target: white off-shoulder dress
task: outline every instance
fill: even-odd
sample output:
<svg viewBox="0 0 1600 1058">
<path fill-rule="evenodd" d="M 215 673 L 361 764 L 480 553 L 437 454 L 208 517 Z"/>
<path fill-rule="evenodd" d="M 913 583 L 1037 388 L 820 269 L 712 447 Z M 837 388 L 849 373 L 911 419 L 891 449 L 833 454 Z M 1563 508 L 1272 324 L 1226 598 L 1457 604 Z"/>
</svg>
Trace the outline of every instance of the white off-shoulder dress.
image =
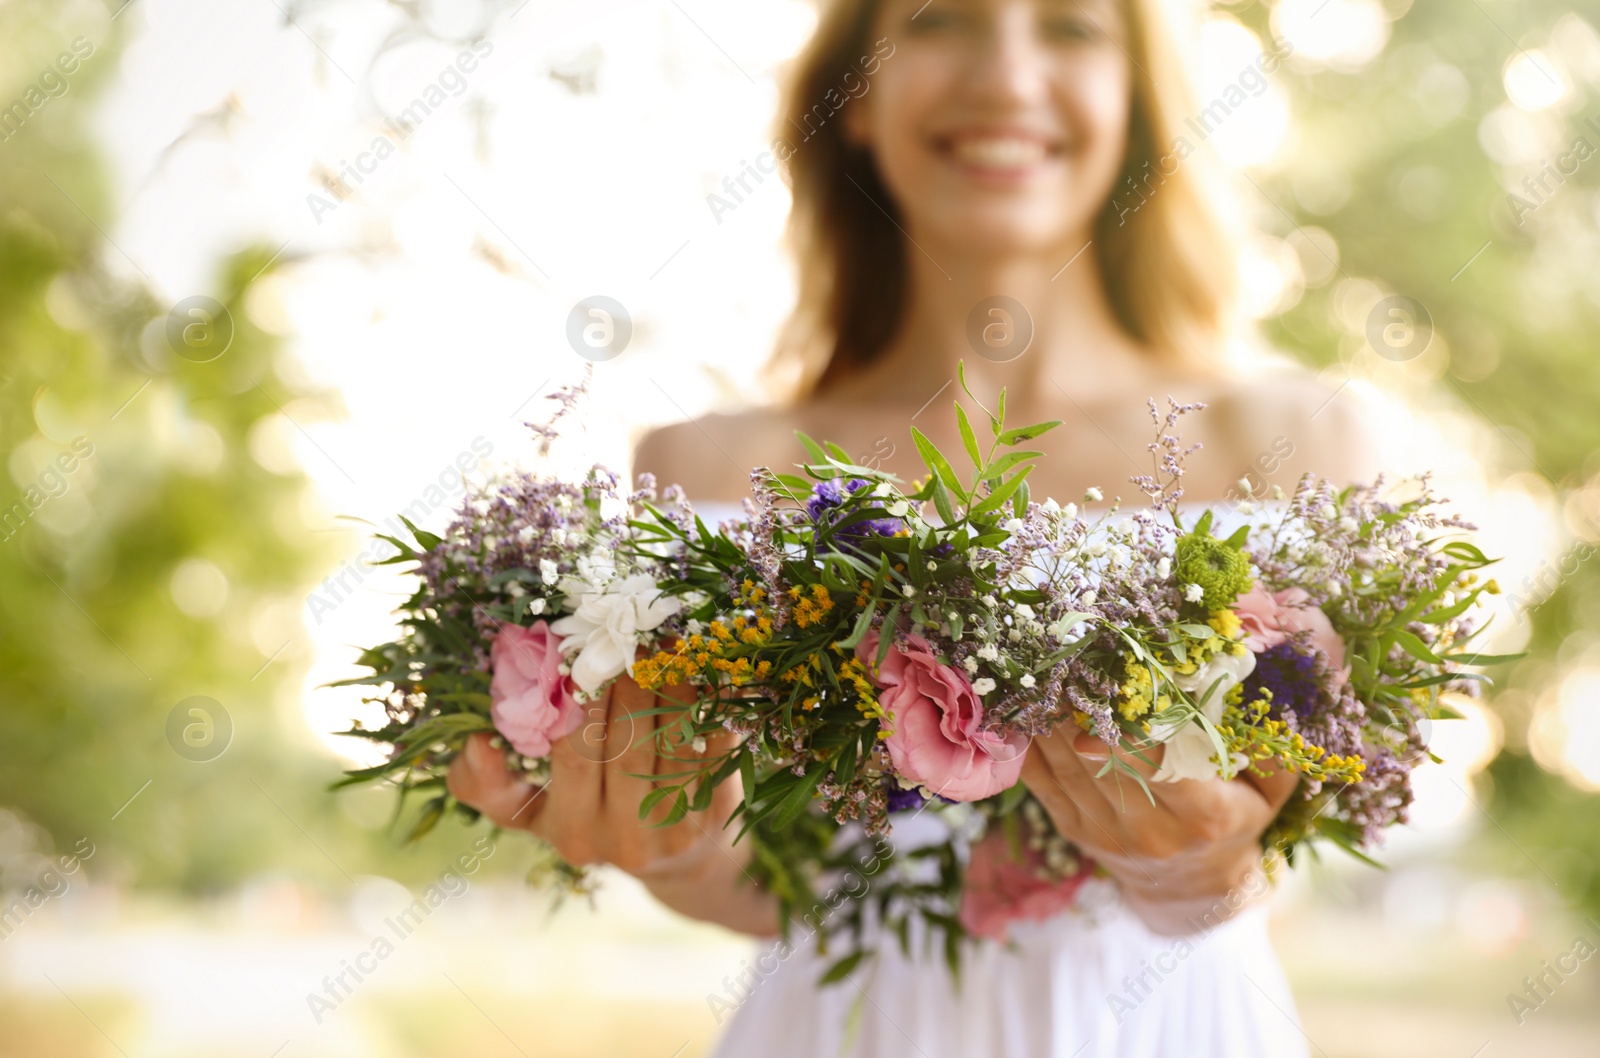
<svg viewBox="0 0 1600 1058">
<path fill-rule="evenodd" d="M 1076 908 L 1042 923 L 1019 923 L 1006 945 L 976 940 L 965 949 L 960 983 L 950 973 L 937 946 L 913 944 L 908 958 L 890 934 L 873 938 L 877 953 L 845 981 L 819 988 L 817 982 L 836 956 L 817 956 L 813 942 L 798 942 L 790 949 L 768 940 L 752 955 L 747 972 L 718 1009 L 726 1025 L 714 1058 L 1306 1058 L 1308 1051 L 1291 993 L 1269 939 L 1264 900 L 1216 926 L 1181 938 L 1152 933 L 1121 901 L 1113 883 L 1097 878 L 1085 885 Z M 897 816 L 891 840 L 901 850 L 944 839 L 949 823 L 937 812 Z M 743 514 L 735 504 L 699 502 L 694 507 L 708 525 Z M 1240 519 L 1219 509 L 1215 534 L 1226 534 Z"/>
</svg>

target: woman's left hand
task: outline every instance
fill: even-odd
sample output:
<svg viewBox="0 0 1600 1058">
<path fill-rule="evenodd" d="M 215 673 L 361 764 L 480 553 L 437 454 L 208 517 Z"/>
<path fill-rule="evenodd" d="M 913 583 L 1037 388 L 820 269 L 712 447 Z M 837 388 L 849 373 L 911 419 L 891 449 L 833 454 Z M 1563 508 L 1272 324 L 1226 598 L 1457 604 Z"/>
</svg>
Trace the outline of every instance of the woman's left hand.
<svg viewBox="0 0 1600 1058">
<path fill-rule="evenodd" d="M 1144 776 L 1155 803 L 1130 776 L 1112 771 L 1097 779 L 1111 752 L 1104 742 L 1066 726 L 1032 741 L 1021 777 L 1049 815 L 1058 831 L 1113 874 L 1128 904 L 1153 931 L 1172 935 L 1210 929 L 1265 890 L 1259 838 L 1297 786 L 1300 776 L 1279 769 L 1259 777 L 1246 770 L 1232 780 L 1149 782 L 1161 760 L 1163 749 L 1158 745 L 1142 751 L 1152 764 L 1118 749 L 1119 758 Z"/>
</svg>

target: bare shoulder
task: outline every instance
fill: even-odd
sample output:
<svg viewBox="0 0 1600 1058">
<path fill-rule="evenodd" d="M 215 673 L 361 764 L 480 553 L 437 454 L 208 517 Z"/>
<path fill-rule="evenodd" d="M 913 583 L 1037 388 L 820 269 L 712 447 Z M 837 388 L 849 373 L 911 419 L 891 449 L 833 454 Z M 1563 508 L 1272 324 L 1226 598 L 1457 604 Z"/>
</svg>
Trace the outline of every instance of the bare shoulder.
<svg viewBox="0 0 1600 1058">
<path fill-rule="evenodd" d="M 731 414 L 713 413 L 691 421 L 668 425 L 650 431 L 634 446 L 633 473 L 653 473 L 659 488 L 678 483 L 691 498 L 702 500 L 734 500 L 749 494 L 751 469 L 778 460 L 793 463 L 795 444 L 787 412 L 763 409 Z"/>
<path fill-rule="evenodd" d="M 1383 469 L 1375 441 L 1375 413 L 1357 387 L 1346 385 L 1331 387 L 1319 381 L 1308 369 L 1290 362 L 1278 362 L 1218 389 L 1208 403 L 1215 426 L 1235 454 L 1248 460 L 1250 448 L 1293 454 L 1294 478 L 1309 470 L 1340 483 L 1372 480 Z"/>
</svg>

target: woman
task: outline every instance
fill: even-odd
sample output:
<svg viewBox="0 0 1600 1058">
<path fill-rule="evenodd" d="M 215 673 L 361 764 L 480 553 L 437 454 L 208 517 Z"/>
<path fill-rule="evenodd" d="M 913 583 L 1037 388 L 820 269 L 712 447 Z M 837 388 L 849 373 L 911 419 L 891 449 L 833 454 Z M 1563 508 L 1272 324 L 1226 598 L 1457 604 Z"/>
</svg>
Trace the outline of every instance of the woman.
<svg viewBox="0 0 1600 1058">
<path fill-rule="evenodd" d="M 709 417 L 650 433 L 638 448 L 636 469 L 682 485 L 695 500 L 733 502 L 747 494 L 750 468 L 794 464 L 798 428 L 909 479 L 923 470 L 907 435 L 912 422 L 947 450 L 960 450 L 948 404 L 957 360 L 985 402 L 1006 385 L 1010 421 L 1067 420 L 1044 439 L 1033 494 L 1074 500 L 1093 484 L 1114 495 L 1128 475 L 1149 470 L 1147 396 L 1207 401 L 1209 410 L 1184 420 L 1185 442 L 1203 441 L 1184 482 L 1189 503 L 1225 503 L 1241 480 L 1289 487 L 1307 469 L 1347 482 L 1375 475 L 1352 395 L 1331 393 L 1300 372 L 1230 366 L 1224 355 L 1231 319 L 1231 245 L 1206 202 L 1201 154 L 1185 152 L 1178 136 L 1191 108 L 1158 0 L 838 0 L 826 9 L 788 88 L 779 149 L 795 196 L 790 230 L 800 265 L 800 299 L 777 362 L 799 394 L 781 408 Z M 1110 750 L 1089 736 L 1064 730 L 1033 743 L 1022 775 L 1060 831 L 1107 868 L 1114 882 L 1095 915 L 1068 913 L 976 951 L 958 988 L 937 957 L 903 959 L 890 945 L 850 983 L 819 992 L 812 955 L 768 960 L 722 1043 L 727 1055 L 1166 1055 L 1282 1058 L 1307 1051 L 1260 913 L 1259 836 L 1294 787 L 1294 776 L 1154 784 L 1155 804 L 1094 777 Z M 775 904 L 743 872 L 749 851 L 721 828 L 736 797 L 727 783 L 707 812 L 668 829 L 642 829 L 635 816 L 652 762 L 644 748 L 603 763 L 594 735 L 558 746 L 547 796 L 511 781 L 498 754 L 480 737 L 451 771 L 454 793 L 504 825 L 527 827 L 577 863 L 609 862 L 637 876 L 670 908 L 758 936 L 776 932 Z M 623 680 L 607 701 L 612 744 L 630 742 L 627 712 L 649 706 L 648 696 Z"/>
</svg>

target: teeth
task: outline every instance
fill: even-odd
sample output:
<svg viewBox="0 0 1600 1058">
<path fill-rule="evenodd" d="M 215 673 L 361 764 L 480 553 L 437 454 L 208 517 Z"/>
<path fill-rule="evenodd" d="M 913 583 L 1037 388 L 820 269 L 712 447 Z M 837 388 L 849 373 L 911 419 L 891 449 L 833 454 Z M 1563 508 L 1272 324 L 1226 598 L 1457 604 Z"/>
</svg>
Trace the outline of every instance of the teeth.
<svg viewBox="0 0 1600 1058">
<path fill-rule="evenodd" d="M 956 158 L 962 162 L 990 168 L 1019 168 L 1039 163 L 1045 159 L 1045 146 L 1037 140 L 1005 137 L 1001 138 L 964 138 L 955 142 L 953 152 Z"/>
</svg>

